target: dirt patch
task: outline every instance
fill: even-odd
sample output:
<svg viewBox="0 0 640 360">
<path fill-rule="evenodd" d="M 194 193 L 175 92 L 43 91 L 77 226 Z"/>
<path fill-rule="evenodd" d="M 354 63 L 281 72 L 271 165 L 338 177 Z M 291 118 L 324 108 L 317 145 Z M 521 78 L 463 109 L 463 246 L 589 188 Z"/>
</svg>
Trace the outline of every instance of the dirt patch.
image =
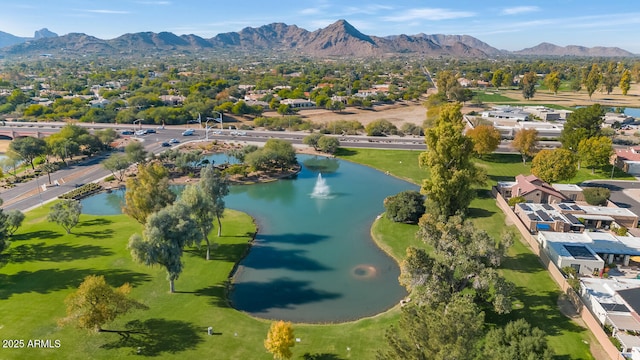
<svg viewBox="0 0 640 360">
<path fill-rule="evenodd" d="M 315 123 L 327 123 L 338 120 L 354 121 L 358 121 L 364 126 L 376 120 L 384 119 L 392 123 L 398 127 L 405 123 L 412 123 L 421 126 L 426 118 L 426 108 L 418 101 L 403 101 L 393 104 L 376 106 L 370 110 L 349 107 L 340 112 L 335 112 L 323 109 L 317 109 L 299 110 L 298 115 Z M 274 112 L 268 112 L 262 115 L 270 117 L 282 116 Z"/>
<path fill-rule="evenodd" d="M 620 88 L 615 88 L 610 95 L 605 92 L 595 91 L 590 99 L 588 95 L 583 89 L 581 92 L 560 92 L 556 95 L 546 90 L 537 91 L 532 99 L 525 100 L 522 95 L 522 92 L 518 90 L 499 91 L 500 94 L 526 103 L 555 104 L 568 107 L 581 106 L 588 106 L 597 103 L 607 106 L 618 107 L 640 107 L 640 84 L 633 83 L 627 95 L 622 95 Z"/>
</svg>

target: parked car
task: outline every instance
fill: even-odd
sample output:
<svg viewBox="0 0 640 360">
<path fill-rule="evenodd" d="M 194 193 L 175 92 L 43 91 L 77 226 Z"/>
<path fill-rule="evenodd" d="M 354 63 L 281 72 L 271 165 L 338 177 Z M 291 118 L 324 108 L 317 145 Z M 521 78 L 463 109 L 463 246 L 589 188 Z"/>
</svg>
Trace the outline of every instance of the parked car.
<svg viewBox="0 0 640 360">
<path fill-rule="evenodd" d="M 137 136 L 141 136 L 146 134 L 148 130 L 142 129 L 140 130 L 135 131 L 135 135 Z"/>
<path fill-rule="evenodd" d="M 134 132 L 130 130 L 125 130 L 121 132 L 121 135 L 134 135 Z"/>
<path fill-rule="evenodd" d="M 193 135 L 195 131 L 192 129 L 188 129 L 183 132 L 182 133 L 183 136 L 188 136 Z"/>
<path fill-rule="evenodd" d="M 156 130 L 154 129 L 146 129 L 146 133 L 148 134 L 152 133 L 156 133 Z"/>
</svg>

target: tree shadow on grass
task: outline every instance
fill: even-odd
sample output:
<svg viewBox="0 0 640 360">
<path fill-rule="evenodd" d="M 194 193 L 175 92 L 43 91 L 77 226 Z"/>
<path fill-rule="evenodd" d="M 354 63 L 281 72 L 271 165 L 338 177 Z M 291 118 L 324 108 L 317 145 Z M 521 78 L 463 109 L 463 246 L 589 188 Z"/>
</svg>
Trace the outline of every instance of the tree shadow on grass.
<svg viewBox="0 0 640 360">
<path fill-rule="evenodd" d="M 471 218 L 483 218 L 490 217 L 496 213 L 482 208 L 475 208 L 473 207 L 468 209 L 468 217 Z"/>
<path fill-rule="evenodd" d="M 114 235 L 114 230 L 109 228 L 110 229 L 105 229 L 93 231 L 83 232 L 76 232 L 72 231 L 72 234 L 79 237 L 86 237 L 96 239 L 103 239 L 110 238 Z"/>
<path fill-rule="evenodd" d="M 104 226 L 112 224 L 113 222 L 112 220 L 103 218 L 96 218 L 89 220 L 80 222 L 76 227 L 78 228 L 82 227 L 93 226 Z"/>
<path fill-rule="evenodd" d="M 149 275 L 141 273 L 119 270 L 72 269 L 58 270 L 60 269 L 43 269 L 35 271 L 21 271 L 10 275 L 0 274 L 0 299 L 8 299 L 14 295 L 34 292 L 41 294 L 47 294 L 51 292 L 72 288 L 77 288 L 87 275 L 103 275 L 110 286 L 120 286 L 127 282 L 134 286 L 150 280 Z"/>
<path fill-rule="evenodd" d="M 520 154 L 510 154 L 490 153 L 492 154 L 487 154 L 483 156 L 481 160 L 492 163 L 511 164 L 522 163 L 522 158 Z"/>
<path fill-rule="evenodd" d="M 249 243 L 231 244 L 221 244 L 213 245 L 213 241 L 210 239 L 212 243 L 210 255 L 210 260 L 219 260 L 232 262 L 236 262 L 247 250 L 249 246 Z M 206 255 L 206 245 L 204 242 L 200 247 L 196 247 L 185 249 L 184 252 L 195 257 L 204 259 Z"/>
<path fill-rule="evenodd" d="M 502 268 L 524 273 L 530 275 L 537 273 L 546 272 L 546 271 L 542 266 L 538 256 L 530 252 L 520 253 L 514 256 L 508 256 L 503 259 L 501 266 Z"/>
<path fill-rule="evenodd" d="M 209 298 L 211 305 L 221 308 L 228 308 L 229 306 L 226 295 L 226 288 L 225 284 L 221 284 L 213 285 L 205 288 L 199 289 L 194 292 L 197 296 L 204 296 Z"/>
<path fill-rule="evenodd" d="M 48 230 L 40 230 L 38 231 L 34 231 L 22 233 L 15 234 L 11 236 L 11 241 L 34 240 L 47 239 L 53 239 L 58 238 L 64 236 L 61 233 Z"/>
<path fill-rule="evenodd" d="M 55 262 L 70 261 L 95 257 L 100 256 L 109 256 L 114 253 L 110 250 L 100 246 L 90 245 L 75 245 L 67 243 L 47 245 L 45 242 L 31 244 L 24 244 L 12 247 L 2 256 L 7 262 L 14 263 L 23 263 L 33 261 L 50 261 Z"/>
<path fill-rule="evenodd" d="M 307 352 L 302 357 L 302 359 L 307 360 L 339 360 L 344 359 L 335 354 L 329 353 L 316 353 L 312 354 Z"/>
<path fill-rule="evenodd" d="M 353 156 L 358 154 L 358 152 L 359 151 L 350 149 L 340 147 L 335 151 L 334 155 L 337 156 Z"/>
<path fill-rule="evenodd" d="M 495 323 L 502 326 L 511 321 L 521 318 L 523 318 L 533 326 L 537 327 L 544 331 L 548 336 L 556 336 L 565 333 L 580 333 L 587 330 L 574 322 L 569 318 L 563 315 L 560 311 L 557 304 L 558 299 L 561 294 L 560 290 L 543 291 L 539 291 L 533 294 L 531 289 L 520 287 L 516 287 L 511 296 L 523 305 L 518 308 L 514 308 L 511 313 L 504 315 L 497 315 L 491 309 L 486 309 L 486 319 L 488 323 Z"/>
<path fill-rule="evenodd" d="M 188 350 L 195 349 L 203 340 L 203 334 L 208 330 L 204 327 L 201 329 L 191 323 L 177 320 L 155 319 L 149 319 L 144 321 L 136 320 L 128 322 L 125 326 L 127 331 L 136 331 L 127 337 L 122 337 L 118 340 L 100 346 L 105 349 L 132 348 L 135 354 L 152 357 L 161 355 L 165 353 L 174 354 Z"/>
</svg>

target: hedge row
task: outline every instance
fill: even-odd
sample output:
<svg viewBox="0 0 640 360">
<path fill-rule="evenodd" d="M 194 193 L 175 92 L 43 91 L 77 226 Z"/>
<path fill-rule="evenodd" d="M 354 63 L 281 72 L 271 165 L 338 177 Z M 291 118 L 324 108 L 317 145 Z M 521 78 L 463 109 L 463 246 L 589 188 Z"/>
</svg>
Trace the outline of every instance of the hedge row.
<svg viewBox="0 0 640 360">
<path fill-rule="evenodd" d="M 89 183 L 77 188 L 60 196 L 59 198 L 64 199 L 71 199 L 78 200 L 93 194 L 97 192 L 102 191 L 102 185 L 95 183 Z"/>
</svg>

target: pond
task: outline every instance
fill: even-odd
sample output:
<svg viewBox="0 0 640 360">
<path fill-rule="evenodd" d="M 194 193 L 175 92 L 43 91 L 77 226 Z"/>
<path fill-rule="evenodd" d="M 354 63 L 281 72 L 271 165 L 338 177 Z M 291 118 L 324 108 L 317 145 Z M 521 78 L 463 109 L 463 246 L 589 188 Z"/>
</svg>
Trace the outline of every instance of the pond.
<svg viewBox="0 0 640 360">
<path fill-rule="evenodd" d="M 245 212 L 254 217 L 259 228 L 254 245 L 246 258 L 241 261 L 235 275 L 230 299 L 234 307 L 258 317 L 299 322 L 340 322 L 378 314 L 395 305 L 407 294 L 398 282 L 399 268 L 395 261 L 379 249 L 371 239 L 370 230 L 375 217 L 384 211 L 383 198 L 405 190 L 418 190 L 417 186 L 392 177 L 370 168 L 341 160 L 299 155 L 303 167 L 297 178 L 261 184 L 232 186 L 225 200 L 227 207 Z M 114 192 L 110 194 L 105 193 L 83 200 L 83 212 L 96 214 L 119 213 L 123 192 Z M 330 193 L 312 196 L 318 180 L 319 173 Z M 107 212 L 106 205 L 112 206 L 115 211 Z"/>
</svg>

